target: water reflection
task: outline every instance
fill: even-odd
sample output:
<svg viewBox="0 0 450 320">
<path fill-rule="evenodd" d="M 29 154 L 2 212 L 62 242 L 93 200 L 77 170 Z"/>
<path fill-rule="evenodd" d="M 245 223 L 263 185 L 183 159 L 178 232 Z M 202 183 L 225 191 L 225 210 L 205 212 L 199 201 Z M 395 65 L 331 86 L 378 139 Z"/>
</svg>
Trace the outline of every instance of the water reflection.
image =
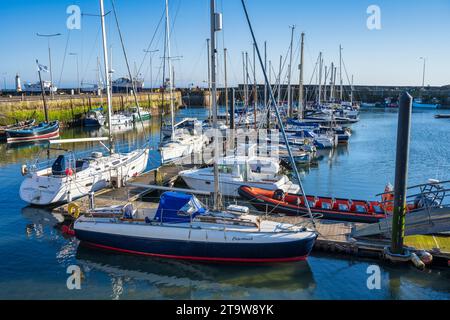
<svg viewBox="0 0 450 320">
<path fill-rule="evenodd" d="M 147 298 L 192 299 L 201 297 L 223 299 L 243 299 L 251 297 L 266 299 L 280 298 L 280 293 L 292 299 L 306 297 L 312 294 L 316 285 L 310 268 L 307 262 L 271 265 L 232 265 L 193 263 L 183 261 L 115 254 L 91 249 L 80 245 L 77 251 L 76 257 L 85 274 L 87 279 L 95 272 L 107 273 L 111 280 L 111 297 L 115 299 L 129 297 L 136 286 L 140 286 L 156 290 L 152 297 Z"/>
<path fill-rule="evenodd" d="M 51 232 L 50 233 L 51 235 L 55 235 L 54 228 L 60 226 L 64 221 L 64 217 L 60 214 L 56 214 L 49 210 L 36 207 L 29 206 L 22 208 L 21 212 L 23 217 L 29 222 L 26 226 L 26 233 L 28 238 L 36 237 L 37 238 L 42 238 L 45 234 L 44 230 L 50 228 Z"/>
<path fill-rule="evenodd" d="M 310 259 L 310 264 L 317 282 L 318 286 L 315 296 L 322 299 L 423 299 L 448 299 L 450 292 L 450 274 L 447 268 L 433 266 L 433 268 L 420 271 L 411 264 L 396 264 L 368 258 L 354 257 L 349 257 L 338 254 L 315 252 Z M 370 290 L 367 286 L 368 277 L 373 273 L 367 274 L 368 267 L 375 265 L 380 268 L 380 289 L 376 289 Z"/>
<path fill-rule="evenodd" d="M 159 142 L 159 132 L 160 118 L 151 118 L 150 120 L 125 127 L 115 127 L 113 133 L 114 141 L 117 146 L 117 151 L 127 151 L 147 143 L 155 149 Z M 14 163 L 22 164 L 32 160 L 39 155 L 39 152 L 49 148 L 48 142 L 29 142 L 31 143 L 16 144 L 12 145 L 4 143 L 0 143 L 0 167 Z M 62 128 L 61 137 L 63 139 L 104 137 L 108 135 L 108 128 L 100 127 L 102 128 Z M 89 151 L 96 149 L 101 149 L 100 144 L 96 142 L 80 142 L 76 143 L 63 145 L 65 149 L 73 150 L 74 152 Z"/>
</svg>

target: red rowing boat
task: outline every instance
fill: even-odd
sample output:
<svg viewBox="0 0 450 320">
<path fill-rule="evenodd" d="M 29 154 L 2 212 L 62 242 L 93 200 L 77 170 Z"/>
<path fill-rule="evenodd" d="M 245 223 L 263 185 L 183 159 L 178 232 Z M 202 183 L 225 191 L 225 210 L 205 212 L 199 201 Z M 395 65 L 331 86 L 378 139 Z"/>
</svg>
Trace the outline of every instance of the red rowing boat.
<svg viewBox="0 0 450 320">
<path fill-rule="evenodd" d="M 386 214 L 392 211 L 392 203 L 393 195 L 387 193 L 381 201 L 370 201 L 325 197 L 320 197 L 308 195 L 307 198 L 312 213 L 317 214 L 319 218 L 334 220 L 370 223 L 375 223 L 386 217 Z M 307 215 L 308 212 L 304 202 L 304 196 L 286 193 L 281 190 L 270 190 L 245 186 L 241 186 L 238 191 L 239 195 L 250 202 L 254 207 L 260 211 L 270 213 L 276 213 L 290 215 Z"/>
</svg>

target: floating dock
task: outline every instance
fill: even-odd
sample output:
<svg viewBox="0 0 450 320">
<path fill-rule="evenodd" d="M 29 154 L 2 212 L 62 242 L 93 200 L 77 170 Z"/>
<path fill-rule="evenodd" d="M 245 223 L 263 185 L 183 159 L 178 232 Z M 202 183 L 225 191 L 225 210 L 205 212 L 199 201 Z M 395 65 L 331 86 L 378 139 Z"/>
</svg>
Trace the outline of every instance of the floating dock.
<svg viewBox="0 0 450 320">
<path fill-rule="evenodd" d="M 314 250 L 341 254 L 349 256 L 368 257 L 378 259 L 384 259 L 384 248 L 390 244 L 390 240 L 382 237 L 354 237 L 353 232 L 366 224 L 349 222 L 343 222 L 320 219 L 315 219 L 316 229 L 319 235 L 315 245 Z M 146 195 L 151 199 L 148 195 L 157 189 L 161 190 L 165 187 L 172 187 L 178 178 L 178 173 L 182 167 L 178 164 L 172 164 L 153 169 L 131 180 L 126 187 L 105 189 L 95 193 L 95 207 L 101 207 L 115 205 L 122 205 L 126 203 L 132 203 L 135 208 L 154 208 L 158 206 L 158 202 L 145 201 Z M 431 235 L 409 236 L 405 237 L 405 244 L 411 252 L 428 251 L 433 257 L 433 262 L 446 265 L 450 264 L 450 234 L 443 234 L 439 235 Z M 312 225 L 310 219 L 296 216 L 269 215 L 270 220 L 294 224 Z M 265 216 L 264 214 L 252 209 L 251 205 L 245 201 L 224 198 L 224 206 L 236 203 L 248 206 L 252 214 Z M 53 209 L 55 214 L 61 214 L 68 220 L 72 219 L 68 211 L 68 204 Z M 89 197 L 84 197 L 72 202 L 77 204 L 82 212 L 89 208 Z M 212 200 L 200 195 L 199 198 L 207 203 Z"/>
</svg>

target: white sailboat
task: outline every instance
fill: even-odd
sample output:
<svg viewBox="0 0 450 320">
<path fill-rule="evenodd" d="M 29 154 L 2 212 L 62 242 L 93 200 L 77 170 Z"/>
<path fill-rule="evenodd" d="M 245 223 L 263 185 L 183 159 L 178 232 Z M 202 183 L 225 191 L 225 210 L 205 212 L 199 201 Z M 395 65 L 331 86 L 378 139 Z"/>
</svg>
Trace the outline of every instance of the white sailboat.
<svg viewBox="0 0 450 320">
<path fill-rule="evenodd" d="M 118 113 L 112 114 L 110 124 L 112 127 L 119 126 L 129 126 L 133 125 L 133 117 L 130 115 L 129 115 L 120 112 Z"/>
<path fill-rule="evenodd" d="M 109 137 L 81 139 L 51 140 L 50 144 L 74 143 L 79 142 L 99 142 L 108 150 L 109 156 L 99 152 L 94 152 L 88 157 L 77 159 L 73 154 L 59 155 L 50 167 L 40 168 L 38 164 L 21 167 L 25 178 L 20 187 L 20 198 L 30 204 L 44 206 L 69 201 L 110 186 L 119 186 L 127 179 L 140 174 L 144 171 L 147 165 L 149 154 L 149 147 L 143 148 L 127 153 L 114 153 L 111 130 L 112 126 L 112 103 L 110 85 L 110 74 L 108 70 L 108 57 L 106 43 L 106 33 L 104 21 L 104 10 L 103 5 L 101 1 L 101 21 L 103 41 L 103 48 L 107 90 Z M 109 140 L 110 145 L 108 149 L 101 141 Z"/>
<path fill-rule="evenodd" d="M 149 120 L 151 117 L 151 113 L 148 111 L 142 108 L 143 107 L 133 106 L 135 107 L 131 107 L 129 112 L 132 118 L 134 123 L 141 121 Z"/>
<path fill-rule="evenodd" d="M 304 226 L 287 224 L 264 220 L 257 216 L 245 214 L 242 215 L 220 210 L 218 202 L 219 189 L 217 170 L 214 171 L 214 210 L 209 210 L 193 195 L 176 192 L 165 192 L 161 197 L 157 210 L 147 209 L 135 210 L 130 204 L 120 208 L 103 209 L 101 213 L 91 210 L 78 218 L 74 224 L 74 233 L 82 244 L 101 249 L 144 256 L 199 261 L 259 263 L 268 262 L 288 262 L 306 259 L 314 244 L 317 235 L 314 231 Z M 213 102 L 214 126 L 217 127 L 217 108 Z M 211 16 L 215 17 L 215 2 L 211 0 Z M 215 30 L 221 30 L 216 26 L 211 30 L 213 44 Z M 215 84 L 213 84 L 213 93 L 215 93 Z M 212 25 L 217 20 L 212 18 Z M 215 69 L 213 57 L 213 73 Z M 166 15 L 168 5 L 166 0 Z"/>
<path fill-rule="evenodd" d="M 170 37 L 169 20 L 168 6 L 166 2 L 166 43 L 168 56 L 167 58 L 169 74 L 168 82 L 169 86 L 171 120 L 170 131 L 171 129 L 170 139 L 166 142 L 162 143 L 159 149 L 161 154 L 161 163 L 167 163 L 185 157 L 193 153 L 199 152 L 208 144 L 209 140 L 201 131 L 197 126 L 200 124 L 196 119 L 191 119 L 188 121 L 192 122 L 194 128 L 192 134 L 181 128 L 176 129 L 176 125 L 180 125 L 185 122 L 175 124 L 174 121 L 173 86 L 171 62 Z M 163 133 L 168 130 L 163 128 Z"/>
<path fill-rule="evenodd" d="M 171 124 L 172 123 L 163 125 L 161 129 L 161 133 L 163 136 L 168 138 L 171 137 L 173 132 L 180 132 L 180 131 L 188 133 L 188 132 L 193 130 L 194 129 L 200 129 L 203 125 L 202 121 L 201 121 L 196 118 L 183 118 L 182 120 L 178 122 L 173 125 Z"/>
<path fill-rule="evenodd" d="M 298 185 L 291 182 L 287 176 L 279 173 L 280 169 L 279 163 L 274 159 L 269 157 L 255 156 L 229 156 L 220 158 L 218 162 L 219 170 L 219 187 L 221 195 L 237 197 L 239 187 L 243 185 L 251 186 L 271 190 L 275 190 L 280 189 L 288 193 L 298 193 L 300 189 Z M 179 175 L 189 187 L 194 190 L 198 190 L 212 193 L 214 190 L 214 171 L 212 167 L 193 169 L 181 171 Z"/>
<path fill-rule="evenodd" d="M 160 147 L 161 161 L 162 163 L 166 163 L 192 155 L 190 154 L 201 152 L 203 148 L 209 144 L 209 140 L 207 136 L 202 134 L 198 134 L 190 135 L 192 134 L 181 132 L 176 132 L 171 140 L 165 143 Z"/>
</svg>

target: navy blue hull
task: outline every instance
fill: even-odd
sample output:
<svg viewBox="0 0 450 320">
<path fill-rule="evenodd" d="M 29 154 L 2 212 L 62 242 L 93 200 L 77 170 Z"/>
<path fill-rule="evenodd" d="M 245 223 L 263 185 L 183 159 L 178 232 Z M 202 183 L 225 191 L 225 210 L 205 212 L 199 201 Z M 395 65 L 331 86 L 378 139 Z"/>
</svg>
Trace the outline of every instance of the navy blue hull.
<svg viewBox="0 0 450 320">
<path fill-rule="evenodd" d="M 220 243 L 193 241 L 187 241 L 143 238 L 100 233 L 88 231 L 76 230 L 76 237 L 84 244 L 103 249 L 143 255 L 170 258 L 208 261 L 237 262 L 284 262 L 289 261 L 304 260 L 311 251 L 315 241 L 315 237 L 284 243 L 263 244 L 245 243 Z"/>
<path fill-rule="evenodd" d="M 84 119 L 83 124 L 86 127 L 100 127 L 101 125 L 97 119 Z"/>
</svg>

